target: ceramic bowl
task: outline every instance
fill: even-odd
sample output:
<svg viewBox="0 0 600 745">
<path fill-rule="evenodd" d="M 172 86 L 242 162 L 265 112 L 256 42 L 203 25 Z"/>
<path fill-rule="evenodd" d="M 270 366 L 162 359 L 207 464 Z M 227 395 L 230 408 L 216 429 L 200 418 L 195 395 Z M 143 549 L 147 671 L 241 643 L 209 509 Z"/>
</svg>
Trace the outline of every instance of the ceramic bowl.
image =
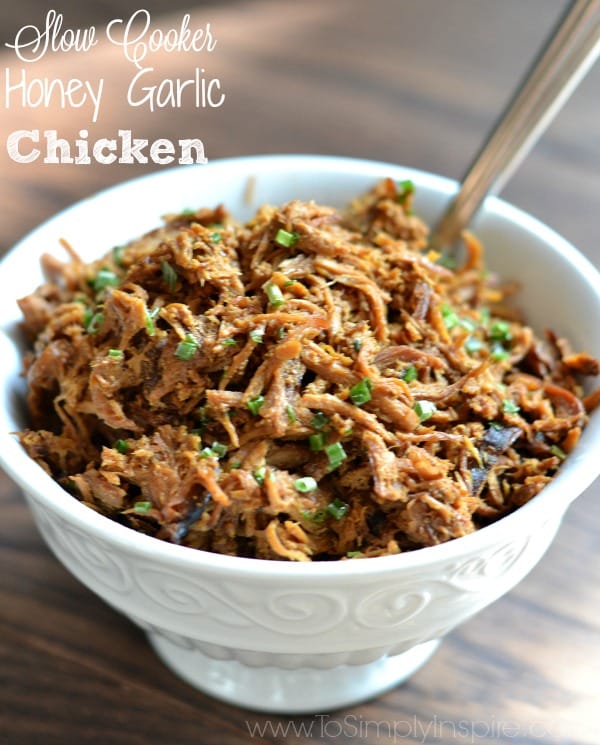
<svg viewBox="0 0 600 745">
<path fill-rule="evenodd" d="M 592 482 L 600 470 L 600 411 L 595 414 L 576 448 L 551 484 L 522 509 L 475 533 L 444 544 L 396 556 L 326 563 L 293 563 L 222 556 L 169 544 L 126 528 L 86 508 L 54 482 L 24 453 L 12 432 L 25 426 L 17 298 L 30 292 L 42 279 L 38 267 L 41 252 L 62 253 L 57 241 L 64 237 L 88 260 L 159 224 L 161 215 L 192 206 L 224 204 L 240 219 L 248 218 L 261 203 L 312 199 L 341 206 L 381 178 L 412 179 L 416 185 L 416 211 L 429 221 L 436 219 L 457 184 L 433 175 L 393 165 L 360 160 L 315 156 L 261 156 L 218 161 L 202 166 L 166 170 L 122 184 L 76 204 L 36 229 L 7 255 L 0 268 L 1 367 L 0 458 L 4 468 L 23 490 L 41 534 L 58 558 L 85 585 L 145 630 L 155 650 L 179 676 L 211 695 L 246 708 L 281 713 L 320 713 L 368 699 L 404 680 L 426 661 L 445 634 L 511 589 L 536 565 L 550 544 L 570 503 Z M 474 227 L 486 246 L 489 266 L 508 278 L 518 278 L 525 288 L 518 300 L 531 324 L 539 330 L 549 326 L 570 338 L 575 346 L 600 357 L 600 277 L 592 265 L 565 240 L 533 218 L 497 199 L 488 199 Z"/>
</svg>

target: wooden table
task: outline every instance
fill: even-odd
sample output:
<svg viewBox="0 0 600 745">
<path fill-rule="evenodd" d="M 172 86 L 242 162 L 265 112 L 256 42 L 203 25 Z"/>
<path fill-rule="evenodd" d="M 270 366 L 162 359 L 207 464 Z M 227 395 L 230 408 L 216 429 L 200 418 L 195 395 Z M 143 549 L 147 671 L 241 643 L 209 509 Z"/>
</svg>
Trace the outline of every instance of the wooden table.
<svg viewBox="0 0 600 745">
<path fill-rule="evenodd" d="M 600 620 L 599 485 L 592 486 L 572 507 L 554 545 L 536 569 L 513 591 L 451 634 L 428 664 L 407 683 L 375 701 L 323 718 L 262 717 L 211 700 L 176 679 L 151 652 L 141 632 L 86 590 L 59 565 L 42 542 L 14 485 L 2 476 L 0 486 L 0 743 L 8 745 L 183 745 L 320 741 L 332 743 L 462 742 L 592 745 L 599 743 Z M 90 108 L 22 109 L 13 99 L 0 115 L 1 141 L 17 129 L 55 129 L 68 140 L 87 128 L 90 141 L 126 128 L 147 139 L 201 136 L 209 159 L 262 152 L 318 152 L 394 161 L 459 178 L 515 84 L 565 4 L 556 0 L 303 0 L 199 4 L 192 12 L 192 26 L 210 25 L 218 44 L 209 55 L 165 53 L 153 58 L 162 78 L 186 78 L 200 59 L 209 76 L 220 78 L 226 97 L 223 107 L 147 110 L 127 106 L 124 95 L 135 69 L 106 38 L 86 54 L 54 53 L 35 63 L 20 64 L 11 48 L 0 52 L 0 67 L 50 79 L 105 79 L 105 95 L 97 123 L 90 122 Z M 503 194 L 562 233 L 599 264 L 600 69 L 593 70 Z M 51 214 L 98 189 L 162 166 L 15 163 L 2 146 L 0 187 L 0 246 L 3 250 Z M 96 25 L 99 35 L 108 21 L 138 7 L 106 2 L 101 15 L 83 2 L 71 14 L 64 3 L 65 24 Z M 3 3 L 0 27 L 6 42 L 21 24 L 43 22 L 42 3 Z M 164 28 L 180 23 L 182 15 L 170 2 Z M 153 22 L 162 2 L 153 0 Z"/>
</svg>

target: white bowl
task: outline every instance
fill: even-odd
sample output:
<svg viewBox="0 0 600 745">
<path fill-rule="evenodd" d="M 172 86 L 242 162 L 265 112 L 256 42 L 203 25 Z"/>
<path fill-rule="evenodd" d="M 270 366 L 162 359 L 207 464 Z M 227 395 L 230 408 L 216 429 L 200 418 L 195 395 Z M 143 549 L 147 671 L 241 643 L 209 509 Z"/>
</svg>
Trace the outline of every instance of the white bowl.
<svg viewBox="0 0 600 745">
<path fill-rule="evenodd" d="M 383 163 L 318 156 L 264 156 L 218 161 L 206 165 L 167 170 L 125 183 L 74 205 L 35 230 L 8 254 L 0 266 L 1 368 L 0 463 L 23 490 L 42 536 L 65 566 L 89 588 L 148 632 L 152 645 L 171 668 L 196 687 L 226 701 L 252 709 L 281 713 L 321 712 L 367 699 L 401 682 L 422 664 L 447 632 L 512 588 L 532 569 L 549 546 L 569 505 L 599 474 L 600 412 L 595 413 L 578 445 L 555 478 L 536 498 L 509 516 L 477 532 L 448 543 L 395 556 L 349 561 L 304 564 L 229 557 L 169 544 L 124 527 L 92 511 L 68 494 L 25 454 L 12 433 L 25 425 L 17 298 L 29 293 L 41 280 L 38 257 L 47 250 L 60 255 L 59 238 L 65 238 L 88 260 L 159 224 L 161 215 L 188 207 L 224 203 L 237 218 L 247 219 L 262 202 L 280 203 L 296 197 L 341 206 L 382 177 L 413 180 L 417 187 L 415 209 L 427 220 L 434 220 L 456 188 L 456 183 L 426 173 Z M 600 277 L 592 265 L 566 241 L 533 218 L 499 200 L 488 199 L 475 226 L 486 246 L 489 266 L 508 278 L 519 278 L 526 289 L 519 299 L 529 321 L 539 330 L 549 326 L 572 340 L 574 346 L 600 357 Z"/>
</svg>

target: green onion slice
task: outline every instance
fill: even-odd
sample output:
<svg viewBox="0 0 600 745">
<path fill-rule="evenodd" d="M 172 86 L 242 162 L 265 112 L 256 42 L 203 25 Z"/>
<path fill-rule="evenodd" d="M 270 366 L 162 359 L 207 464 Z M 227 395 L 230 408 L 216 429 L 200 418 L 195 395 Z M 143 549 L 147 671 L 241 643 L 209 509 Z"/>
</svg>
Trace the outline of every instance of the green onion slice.
<svg viewBox="0 0 600 745">
<path fill-rule="evenodd" d="M 175 352 L 175 356 L 179 359 L 185 361 L 191 360 L 198 348 L 198 343 L 191 334 L 186 334 L 184 340 L 177 345 Z"/>
<path fill-rule="evenodd" d="M 112 252 L 112 256 L 114 263 L 118 265 L 118 266 L 122 266 L 124 257 L 125 247 L 120 245 L 113 247 Z"/>
<path fill-rule="evenodd" d="M 177 283 L 178 276 L 177 272 L 170 263 L 163 259 L 161 261 L 161 268 L 162 276 L 168 287 L 170 291 L 174 291 Z"/>
<path fill-rule="evenodd" d="M 259 395 L 247 401 L 247 407 L 253 415 L 257 415 L 261 407 L 264 403 L 265 399 L 263 395 Z"/>
<path fill-rule="evenodd" d="M 95 334 L 98 332 L 104 321 L 104 314 L 101 312 L 97 312 L 92 315 L 90 311 L 90 315 L 86 314 L 84 317 L 84 322 L 86 329 L 89 334 Z"/>
<path fill-rule="evenodd" d="M 266 466 L 262 466 L 253 471 L 253 476 L 256 481 L 259 485 L 263 485 L 265 480 L 266 474 Z"/>
<path fill-rule="evenodd" d="M 228 450 L 227 446 L 215 440 L 210 447 L 203 448 L 200 452 L 201 457 L 215 457 L 220 458 L 226 455 Z"/>
<path fill-rule="evenodd" d="M 120 284 L 120 280 L 114 272 L 105 268 L 101 268 L 96 275 L 91 281 L 91 285 L 96 292 L 111 286 L 117 286 Z"/>
<path fill-rule="evenodd" d="M 519 412 L 520 408 L 515 402 L 510 399 L 503 399 L 502 403 L 504 412 L 510 414 L 515 414 Z"/>
<path fill-rule="evenodd" d="M 447 304 L 443 304 L 440 309 L 445 326 L 449 330 L 459 324 L 460 320 L 458 316 L 454 310 Z"/>
<path fill-rule="evenodd" d="M 282 246 L 287 247 L 291 247 L 295 245 L 300 237 L 298 233 L 294 232 L 290 232 L 280 228 L 274 238 L 275 242 Z"/>
<path fill-rule="evenodd" d="M 335 442 L 325 447 L 324 449 L 329 461 L 330 471 L 340 466 L 341 464 L 347 457 L 346 453 L 341 442 Z"/>
<path fill-rule="evenodd" d="M 364 378 L 351 388 L 349 393 L 351 401 L 356 405 L 359 406 L 364 404 L 371 400 L 371 394 L 373 387 L 371 380 L 368 378 Z"/>
<path fill-rule="evenodd" d="M 345 516 L 348 512 L 350 508 L 349 505 L 338 498 L 336 498 L 333 502 L 329 503 L 325 511 L 332 517 L 337 520 L 339 520 Z"/>
<path fill-rule="evenodd" d="M 511 328 L 509 322 L 503 320 L 493 321 L 490 327 L 490 339 L 501 342 L 508 341 L 512 338 Z"/>
<path fill-rule="evenodd" d="M 507 359 L 509 355 L 509 353 L 503 346 L 500 342 L 493 342 L 490 352 L 490 357 L 495 361 L 501 361 Z"/>
<path fill-rule="evenodd" d="M 473 354 L 479 351 L 484 347 L 483 342 L 479 338 L 474 336 L 471 336 L 466 339 L 464 346 L 465 350 L 470 354 Z"/>
<path fill-rule="evenodd" d="M 406 179 L 399 182 L 398 185 L 399 193 L 397 197 L 398 201 L 403 204 L 411 194 L 413 194 L 415 190 L 414 182 L 410 179 Z"/>
<path fill-rule="evenodd" d="M 285 300 L 280 288 L 274 283 L 269 281 L 264 286 L 264 290 L 267 296 L 270 305 L 275 309 L 280 307 L 285 304 Z"/>
<path fill-rule="evenodd" d="M 117 439 L 114 443 L 113 448 L 117 450 L 121 454 L 126 454 L 129 450 L 129 445 L 126 440 L 121 439 Z"/>
<path fill-rule="evenodd" d="M 326 426 L 329 422 L 329 417 L 322 412 L 317 411 L 311 420 L 311 425 L 316 429 L 321 429 Z"/>
<path fill-rule="evenodd" d="M 324 450 L 326 438 L 324 433 L 320 432 L 310 435 L 308 439 L 309 443 L 309 447 L 311 451 L 317 451 Z"/>
<path fill-rule="evenodd" d="M 415 365 L 411 364 L 403 371 L 402 375 L 402 379 L 407 383 L 412 382 L 417 379 L 418 375 Z"/>
<path fill-rule="evenodd" d="M 154 322 L 154 320 L 158 315 L 160 311 L 160 307 L 156 307 L 146 312 L 146 330 L 149 336 L 154 336 L 156 332 L 156 328 Z"/>
<path fill-rule="evenodd" d="M 436 405 L 432 402 L 427 400 L 421 400 L 414 403 L 413 409 L 418 416 L 420 423 L 428 419 L 436 413 L 437 409 Z"/>
<path fill-rule="evenodd" d="M 294 481 L 294 488 L 298 491 L 302 493 L 307 493 L 316 489 L 317 488 L 317 484 L 316 480 L 312 477 L 302 477 L 304 478 L 299 478 Z"/>
</svg>

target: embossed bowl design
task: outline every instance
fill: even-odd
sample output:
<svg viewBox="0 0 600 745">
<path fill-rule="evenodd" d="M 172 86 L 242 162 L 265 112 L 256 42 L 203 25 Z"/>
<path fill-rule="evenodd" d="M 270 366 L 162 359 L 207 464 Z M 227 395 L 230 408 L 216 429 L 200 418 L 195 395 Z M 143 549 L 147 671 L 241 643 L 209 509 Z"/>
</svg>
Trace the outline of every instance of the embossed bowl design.
<svg viewBox="0 0 600 745">
<path fill-rule="evenodd" d="M 60 560 L 84 584 L 146 631 L 156 651 L 174 671 L 194 686 L 231 703 L 259 710 L 291 713 L 321 712 L 369 698 L 401 682 L 423 664 L 446 633 L 512 588 L 533 568 L 549 546 L 570 503 L 592 482 L 599 472 L 600 419 L 597 413 L 557 477 L 530 503 L 494 524 L 458 540 L 396 556 L 339 562 L 299 564 L 222 556 L 168 544 L 126 528 L 90 510 L 64 491 L 24 453 L 12 432 L 25 426 L 24 383 L 20 375 L 22 346 L 15 300 L 40 283 L 39 258 L 43 251 L 60 252 L 58 241 L 63 236 L 88 260 L 158 224 L 161 215 L 190 206 L 226 204 L 237 218 L 247 219 L 259 204 L 298 198 L 342 205 L 384 176 L 416 182 L 416 211 L 430 221 L 438 215 L 457 184 L 436 176 L 388 164 L 318 156 L 259 156 L 167 170 L 111 188 L 66 210 L 31 233 L 8 254 L 0 266 L 1 364 L 0 462 L 21 487 L 43 537 Z M 520 279 L 525 289 L 519 300 L 529 321 L 539 330 L 549 326 L 572 339 L 574 345 L 600 357 L 600 277 L 592 265 L 566 241 L 533 218 L 499 200 L 489 198 L 474 227 L 486 246 L 489 266 L 507 277 Z"/>
</svg>

